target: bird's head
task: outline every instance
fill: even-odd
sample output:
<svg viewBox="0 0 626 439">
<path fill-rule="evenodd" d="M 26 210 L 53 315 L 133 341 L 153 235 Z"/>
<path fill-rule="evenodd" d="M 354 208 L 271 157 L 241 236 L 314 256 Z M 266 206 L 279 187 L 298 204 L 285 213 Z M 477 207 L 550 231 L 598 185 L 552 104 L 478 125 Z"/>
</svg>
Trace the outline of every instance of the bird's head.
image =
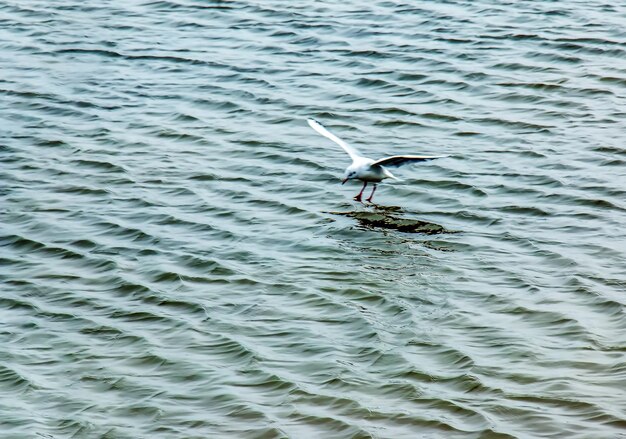
<svg viewBox="0 0 626 439">
<path fill-rule="evenodd" d="M 358 178 L 357 175 L 357 171 L 351 166 L 346 169 L 342 180 L 342 184 L 345 184 L 348 180 Z"/>
</svg>

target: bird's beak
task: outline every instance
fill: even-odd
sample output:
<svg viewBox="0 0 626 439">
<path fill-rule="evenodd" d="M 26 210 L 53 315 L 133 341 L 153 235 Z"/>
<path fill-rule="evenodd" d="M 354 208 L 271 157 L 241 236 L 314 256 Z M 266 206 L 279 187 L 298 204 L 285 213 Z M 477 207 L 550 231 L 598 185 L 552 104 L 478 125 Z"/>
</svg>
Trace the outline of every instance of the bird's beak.
<svg viewBox="0 0 626 439">
<path fill-rule="evenodd" d="M 348 181 L 348 178 L 344 178 L 346 179 L 343 179 L 341 184 L 343 185 L 344 184 Z"/>
</svg>

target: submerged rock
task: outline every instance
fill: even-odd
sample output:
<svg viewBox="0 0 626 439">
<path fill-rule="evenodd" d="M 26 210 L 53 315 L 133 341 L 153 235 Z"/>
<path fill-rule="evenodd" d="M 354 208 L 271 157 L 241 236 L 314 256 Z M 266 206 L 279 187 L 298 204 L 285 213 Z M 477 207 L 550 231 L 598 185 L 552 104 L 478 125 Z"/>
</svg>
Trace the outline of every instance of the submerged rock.
<svg viewBox="0 0 626 439">
<path fill-rule="evenodd" d="M 370 228 L 378 228 L 394 230 L 407 233 L 419 233 L 431 235 L 446 233 L 454 233 L 437 224 L 410 218 L 404 218 L 390 214 L 390 212 L 399 213 L 400 208 L 379 208 L 375 211 L 330 212 L 334 214 L 348 216 L 356 219 L 363 227 Z"/>
</svg>

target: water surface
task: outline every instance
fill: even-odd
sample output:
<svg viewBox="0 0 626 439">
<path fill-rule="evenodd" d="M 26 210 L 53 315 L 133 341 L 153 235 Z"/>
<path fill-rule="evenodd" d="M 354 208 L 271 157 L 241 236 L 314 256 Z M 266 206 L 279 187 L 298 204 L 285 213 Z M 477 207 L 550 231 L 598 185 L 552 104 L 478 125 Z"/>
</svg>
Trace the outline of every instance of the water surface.
<svg viewBox="0 0 626 439">
<path fill-rule="evenodd" d="M 412 2 L 196 1 L 192 0 L 104 2 L 24 0 L 0 4 L 0 143 L 1 159 L 0 430 L 5 438 L 183 438 L 561 438 L 618 437 L 626 430 L 625 204 L 626 8 L 597 1 L 531 2 Z M 380 186 L 374 207 L 351 201 L 360 186 L 337 184 L 349 159 L 342 150 L 310 129 L 304 120 L 312 115 L 370 157 L 398 154 L 447 154 L 452 157 L 398 170 L 403 181 Z"/>
</svg>

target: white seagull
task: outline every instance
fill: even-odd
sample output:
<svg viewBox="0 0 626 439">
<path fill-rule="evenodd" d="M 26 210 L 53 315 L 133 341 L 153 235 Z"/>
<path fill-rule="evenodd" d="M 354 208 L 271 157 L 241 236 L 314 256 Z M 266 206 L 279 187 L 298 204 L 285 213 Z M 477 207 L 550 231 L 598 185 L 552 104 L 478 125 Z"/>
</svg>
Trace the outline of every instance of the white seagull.
<svg viewBox="0 0 626 439">
<path fill-rule="evenodd" d="M 366 201 L 371 202 L 378 183 L 387 178 L 398 179 L 387 170 L 386 167 L 396 167 L 407 163 L 425 161 L 449 156 L 438 156 L 398 155 L 375 160 L 361 156 L 354 148 L 341 139 L 330 132 L 320 123 L 313 119 L 307 119 L 308 124 L 318 133 L 336 143 L 343 148 L 353 161 L 351 165 L 346 168 L 342 182 L 344 184 L 351 179 L 357 179 L 363 181 L 363 186 L 360 192 L 353 198 L 357 201 L 361 202 L 363 193 L 368 183 L 372 181 L 373 185 L 372 193 Z"/>
</svg>

